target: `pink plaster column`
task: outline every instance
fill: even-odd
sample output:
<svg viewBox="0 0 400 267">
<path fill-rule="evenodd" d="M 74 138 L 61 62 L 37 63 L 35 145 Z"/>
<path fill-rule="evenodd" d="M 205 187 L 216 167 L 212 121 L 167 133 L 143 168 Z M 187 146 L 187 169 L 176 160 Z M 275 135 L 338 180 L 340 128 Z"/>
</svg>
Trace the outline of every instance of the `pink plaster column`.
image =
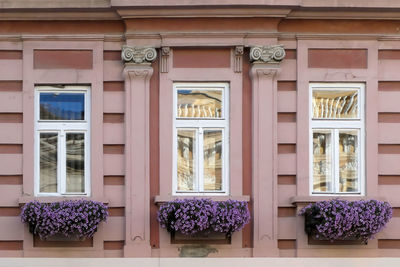
<svg viewBox="0 0 400 267">
<path fill-rule="evenodd" d="M 252 80 L 253 100 L 252 106 L 253 120 L 252 126 L 253 142 L 253 179 L 254 213 L 253 217 L 254 223 L 254 242 L 253 257 L 260 257 L 266 256 L 271 257 L 279 257 L 279 252 L 277 238 L 277 129 L 277 73 L 279 70 L 279 62 L 285 57 L 285 52 L 282 46 L 274 45 L 275 46 L 256 47 L 252 47 L 250 53 L 250 58 L 253 63 L 250 71 L 250 75 Z"/>
<path fill-rule="evenodd" d="M 150 65 L 155 59 L 157 54 L 155 48 L 145 48 L 131 47 L 123 46 L 122 58 L 125 62 L 124 74 L 125 80 L 125 183 L 126 235 L 124 251 L 124 257 L 151 257 L 150 230 L 150 194 L 149 151 L 150 147 L 149 138 L 149 109 L 150 79 L 153 73 L 153 69 Z"/>
</svg>

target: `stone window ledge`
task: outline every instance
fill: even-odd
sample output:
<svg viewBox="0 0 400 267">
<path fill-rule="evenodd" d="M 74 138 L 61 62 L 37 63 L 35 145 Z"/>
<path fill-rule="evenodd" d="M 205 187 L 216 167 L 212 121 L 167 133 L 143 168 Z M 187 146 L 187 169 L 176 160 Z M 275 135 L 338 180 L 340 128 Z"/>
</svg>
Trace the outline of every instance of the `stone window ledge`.
<svg viewBox="0 0 400 267">
<path fill-rule="evenodd" d="M 194 199 L 192 198 L 203 199 L 201 198 L 211 199 L 214 201 L 225 201 L 229 199 L 240 201 L 245 201 L 249 202 L 250 200 L 250 196 L 246 195 L 240 196 L 222 196 L 204 195 L 186 195 L 182 196 L 156 196 L 154 201 L 156 204 L 163 203 L 171 201 L 178 199 Z"/>
<path fill-rule="evenodd" d="M 346 200 L 350 201 L 367 200 L 373 199 L 381 201 L 386 201 L 386 198 L 379 196 L 370 196 L 350 195 L 317 195 L 313 196 L 296 196 L 291 198 L 290 201 L 294 206 L 305 204 L 313 203 L 321 201 L 325 201 L 335 199 Z"/>
<path fill-rule="evenodd" d="M 41 203 L 50 203 L 63 201 L 68 200 L 88 200 L 97 201 L 106 204 L 110 203 L 109 199 L 98 197 L 94 198 L 94 197 L 83 196 L 79 196 L 73 195 L 75 196 L 35 196 L 37 197 L 29 196 L 24 196 L 19 198 L 18 201 L 19 204 L 24 204 L 31 201 L 37 201 Z"/>
</svg>

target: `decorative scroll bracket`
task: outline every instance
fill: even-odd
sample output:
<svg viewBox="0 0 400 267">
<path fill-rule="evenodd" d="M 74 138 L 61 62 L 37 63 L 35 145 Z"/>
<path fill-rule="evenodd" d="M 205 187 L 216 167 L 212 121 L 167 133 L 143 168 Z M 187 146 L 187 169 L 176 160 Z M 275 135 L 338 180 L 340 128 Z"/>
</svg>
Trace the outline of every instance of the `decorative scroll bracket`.
<svg viewBox="0 0 400 267">
<path fill-rule="evenodd" d="M 147 47 L 132 47 L 124 45 L 122 48 L 121 58 L 125 63 L 144 64 L 150 64 L 155 61 L 155 60 L 157 56 L 157 52 L 155 48 Z"/>
<path fill-rule="evenodd" d="M 271 45 L 267 46 L 261 46 L 263 47 L 257 46 L 251 47 L 250 52 L 250 61 L 254 63 L 278 63 L 283 60 L 286 55 L 283 45 Z"/>
<path fill-rule="evenodd" d="M 235 49 L 234 66 L 234 72 L 237 73 L 241 73 L 242 71 L 242 60 L 244 51 L 244 47 L 242 46 L 236 46 Z"/>
<path fill-rule="evenodd" d="M 161 52 L 161 61 L 160 72 L 163 73 L 168 73 L 169 71 L 169 61 L 170 51 L 170 47 L 162 47 Z"/>
</svg>

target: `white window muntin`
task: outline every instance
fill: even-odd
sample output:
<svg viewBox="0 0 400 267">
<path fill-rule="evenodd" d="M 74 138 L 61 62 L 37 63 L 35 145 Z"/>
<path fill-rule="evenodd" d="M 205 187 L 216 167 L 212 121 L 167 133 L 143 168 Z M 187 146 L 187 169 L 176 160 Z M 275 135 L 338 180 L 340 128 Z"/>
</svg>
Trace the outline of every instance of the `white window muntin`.
<svg viewBox="0 0 400 267">
<path fill-rule="evenodd" d="M 226 83 L 174 83 L 173 104 L 174 123 L 173 134 L 174 141 L 173 142 L 173 194 L 186 195 L 225 195 L 229 194 L 228 190 L 229 186 L 229 131 L 229 85 Z M 221 118 L 204 118 L 194 117 L 184 118 L 178 117 L 177 103 L 178 97 L 178 90 L 188 90 L 209 90 L 222 91 L 222 114 Z M 203 184 L 204 186 L 203 167 L 203 160 L 199 157 L 203 157 L 203 142 L 202 133 L 206 130 L 222 130 L 222 162 L 222 190 L 210 191 L 204 191 Z M 193 191 L 186 191 L 178 190 L 177 179 L 177 129 L 181 129 L 196 130 L 196 150 L 197 148 L 195 163 L 196 161 L 196 167 L 195 169 L 196 177 Z"/>
<path fill-rule="evenodd" d="M 365 195 L 365 129 L 365 102 L 364 98 L 365 92 L 365 84 L 361 83 L 310 83 L 309 100 L 309 120 L 310 127 L 309 130 L 309 170 L 310 178 L 309 189 L 311 194 L 316 195 L 325 195 L 336 194 L 349 195 L 354 194 Z M 358 90 L 358 118 L 317 118 L 313 119 L 313 108 L 312 103 L 313 99 L 313 90 L 323 90 L 330 91 L 334 90 L 347 91 Z M 313 184 L 314 180 L 313 173 L 313 130 L 331 130 L 333 134 L 332 142 L 334 151 L 332 151 L 332 164 L 333 186 L 333 190 L 329 192 L 314 192 Z M 357 157 L 358 155 L 358 191 L 354 192 L 339 192 L 339 186 L 340 182 L 339 177 L 339 130 L 358 130 L 359 141 L 357 145 L 358 149 Z"/>
<path fill-rule="evenodd" d="M 62 86 L 61 89 L 57 86 L 37 86 L 35 89 L 35 107 L 34 114 L 35 118 L 34 151 L 34 161 L 35 185 L 34 187 L 35 195 L 42 196 L 77 195 L 90 195 L 90 125 L 89 121 L 90 115 L 90 86 Z M 84 120 L 40 120 L 40 93 L 84 93 Z M 85 192 L 66 192 L 66 184 L 67 180 L 66 173 L 66 135 L 69 133 L 84 133 L 84 182 Z M 46 192 L 40 192 L 40 133 L 58 133 L 57 168 L 57 192 L 52 193 Z"/>
</svg>

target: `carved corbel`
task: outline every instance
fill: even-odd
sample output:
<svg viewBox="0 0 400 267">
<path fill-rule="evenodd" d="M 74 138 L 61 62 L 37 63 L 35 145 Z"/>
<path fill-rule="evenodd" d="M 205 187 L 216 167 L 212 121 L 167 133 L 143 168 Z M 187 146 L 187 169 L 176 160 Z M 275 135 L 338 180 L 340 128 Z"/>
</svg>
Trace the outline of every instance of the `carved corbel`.
<svg viewBox="0 0 400 267">
<path fill-rule="evenodd" d="M 155 48 L 147 47 L 132 47 L 124 45 L 122 48 L 122 53 L 121 55 L 122 59 L 125 63 L 144 64 L 151 64 L 155 60 L 157 56 L 157 52 Z"/>
<path fill-rule="evenodd" d="M 161 52 L 161 67 L 160 69 L 161 73 L 167 73 L 169 70 L 169 61 L 170 51 L 170 47 L 162 47 Z"/>
<path fill-rule="evenodd" d="M 283 45 L 271 45 L 267 46 L 261 46 L 263 47 L 257 46 L 251 47 L 250 52 L 250 61 L 254 63 L 278 63 L 283 60 L 286 54 Z"/>
<path fill-rule="evenodd" d="M 244 48 L 243 46 L 236 46 L 235 49 L 234 67 L 234 72 L 237 73 L 241 73 L 242 71 L 242 60 L 243 56 Z"/>
</svg>

